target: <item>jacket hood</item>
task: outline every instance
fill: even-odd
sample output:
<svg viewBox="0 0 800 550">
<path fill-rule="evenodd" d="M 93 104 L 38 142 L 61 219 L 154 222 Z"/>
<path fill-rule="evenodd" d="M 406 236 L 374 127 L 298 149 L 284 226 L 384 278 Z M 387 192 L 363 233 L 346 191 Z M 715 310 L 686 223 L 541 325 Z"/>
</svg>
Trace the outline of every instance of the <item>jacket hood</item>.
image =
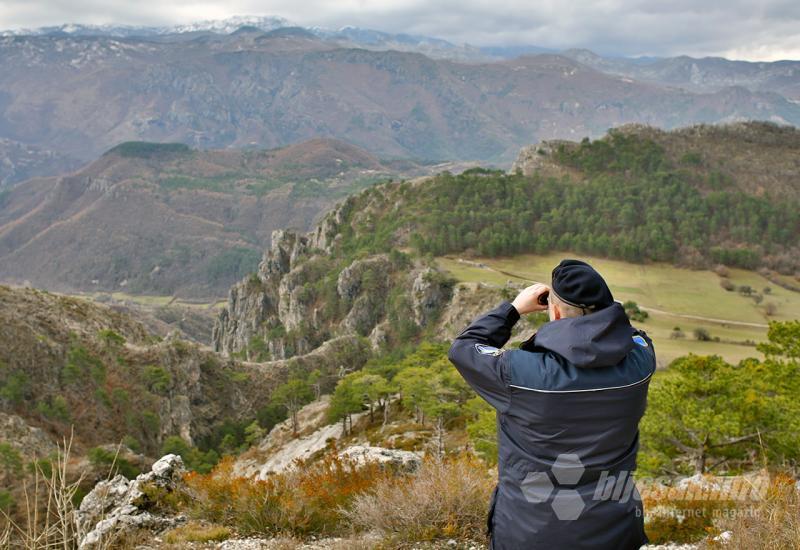
<svg viewBox="0 0 800 550">
<path fill-rule="evenodd" d="M 634 331 L 624 310 L 620 304 L 616 303 L 611 306 L 590 314 L 579 317 L 558 320 L 544 324 L 535 335 L 534 344 L 537 348 L 543 348 L 558 354 L 577 367 L 604 367 L 618 364 L 631 350 L 634 344 L 632 338 Z"/>
</svg>

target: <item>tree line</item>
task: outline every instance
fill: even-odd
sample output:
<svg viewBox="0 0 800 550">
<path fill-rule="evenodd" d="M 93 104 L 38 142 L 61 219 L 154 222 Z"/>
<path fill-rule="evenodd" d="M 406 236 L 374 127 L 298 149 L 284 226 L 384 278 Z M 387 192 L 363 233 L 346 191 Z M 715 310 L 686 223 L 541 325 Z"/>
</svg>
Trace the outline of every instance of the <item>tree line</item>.
<svg viewBox="0 0 800 550">
<path fill-rule="evenodd" d="M 383 214 L 369 220 L 369 234 L 345 233 L 343 247 L 377 253 L 392 247 L 398 228 L 411 228 L 410 244 L 418 253 L 437 255 L 469 251 L 488 257 L 567 250 L 635 262 L 662 261 L 703 268 L 719 263 L 751 269 L 764 265 L 785 271 L 799 268 L 796 237 L 800 232 L 800 204 L 794 200 L 779 200 L 770 196 L 753 196 L 738 189 L 720 173 L 668 162 L 662 148 L 648 139 L 613 135 L 610 139 L 584 143 L 572 148 L 563 147 L 552 154 L 557 163 L 580 171 L 581 176 L 546 177 L 538 173 L 531 176 L 477 168 L 458 175 L 443 172 L 422 186 L 401 185 L 369 191 L 353 199 L 351 213 L 358 213 L 379 193 L 385 193 Z"/>
</svg>

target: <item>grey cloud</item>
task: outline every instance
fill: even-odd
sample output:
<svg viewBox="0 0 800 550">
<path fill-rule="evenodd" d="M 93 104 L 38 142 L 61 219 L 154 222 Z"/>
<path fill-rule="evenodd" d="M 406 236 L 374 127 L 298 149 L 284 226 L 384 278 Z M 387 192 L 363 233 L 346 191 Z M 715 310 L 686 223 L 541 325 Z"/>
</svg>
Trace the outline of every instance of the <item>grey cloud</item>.
<svg viewBox="0 0 800 550">
<path fill-rule="evenodd" d="M 764 0 L 758 3 L 747 0 L 675 0 L 668 2 L 645 0 L 507 0 L 501 3 L 489 0 L 345 0 L 339 1 L 307 0 L 300 2 L 293 0 L 236 0 L 200 3 L 181 0 L 4 0 L 0 5 L 0 28 L 31 27 L 69 22 L 144 25 L 186 23 L 196 20 L 221 18 L 238 14 L 260 14 L 281 16 L 302 25 L 335 28 L 348 25 L 387 31 L 429 35 L 460 43 L 479 45 L 535 45 L 557 49 L 581 47 L 612 55 L 720 55 L 754 59 L 771 59 L 789 56 L 800 59 L 800 3 L 795 0 Z"/>
</svg>

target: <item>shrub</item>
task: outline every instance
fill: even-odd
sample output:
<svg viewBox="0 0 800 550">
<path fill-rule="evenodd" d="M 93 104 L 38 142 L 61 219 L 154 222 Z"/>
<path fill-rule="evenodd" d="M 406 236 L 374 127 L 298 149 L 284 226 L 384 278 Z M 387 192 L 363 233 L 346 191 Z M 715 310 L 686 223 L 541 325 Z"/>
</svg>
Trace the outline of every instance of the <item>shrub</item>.
<svg viewBox="0 0 800 550">
<path fill-rule="evenodd" d="M 124 445 L 134 452 L 140 452 L 141 448 L 140 442 L 134 437 L 130 435 L 125 435 L 122 441 L 123 446 Z"/>
<path fill-rule="evenodd" d="M 22 458 L 19 452 L 7 442 L 0 442 L 0 472 L 4 478 L 18 474 L 22 471 Z"/>
<path fill-rule="evenodd" d="M 734 283 L 728 279 L 721 279 L 720 282 L 720 286 L 725 290 L 731 292 L 737 289 Z"/>
<path fill-rule="evenodd" d="M 36 408 L 37 412 L 50 419 L 68 423 L 70 419 L 70 414 L 69 407 L 66 400 L 63 396 L 57 395 L 57 396 L 40 401 L 37 404 Z"/>
<path fill-rule="evenodd" d="M 488 464 L 492 465 L 496 464 L 498 451 L 497 444 L 497 421 L 496 412 L 486 401 L 479 397 L 475 397 L 467 401 L 465 408 L 469 412 L 469 416 L 466 426 L 467 433 L 472 444 L 475 450 Z"/>
<path fill-rule="evenodd" d="M 157 413 L 149 410 L 145 410 L 141 415 L 141 422 L 143 430 L 153 436 L 157 434 L 160 429 L 161 422 L 160 417 Z"/>
<path fill-rule="evenodd" d="M 675 327 L 675 328 L 670 334 L 670 339 L 684 339 L 685 337 L 685 333 L 679 328 L 681 327 Z"/>
<path fill-rule="evenodd" d="M 8 512 L 15 504 L 15 500 L 13 496 L 9 491 L 4 489 L 0 489 L 0 510 Z"/>
<path fill-rule="evenodd" d="M 109 346 L 120 346 L 124 345 L 126 341 L 124 337 L 111 329 L 103 329 L 98 332 L 98 336 Z"/>
<path fill-rule="evenodd" d="M 145 384 L 151 392 L 158 394 L 164 394 L 168 391 L 172 384 L 172 376 L 168 371 L 161 367 L 153 365 L 149 365 L 144 368 L 143 377 Z"/>
<path fill-rule="evenodd" d="M 0 362 L 0 399 L 8 402 L 13 405 L 20 404 L 30 392 L 30 381 L 28 376 L 25 372 L 18 370 L 12 370 Z"/>
<path fill-rule="evenodd" d="M 694 328 L 693 334 L 696 340 L 701 341 L 710 341 L 712 339 L 708 330 L 702 327 Z"/>
<path fill-rule="evenodd" d="M 339 458 L 332 453 L 313 463 L 298 463 L 295 468 L 271 476 L 266 480 L 239 477 L 233 473 L 233 462 L 229 457 L 225 459 L 208 475 L 191 473 L 185 479 L 194 497 L 191 512 L 194 517 L 216 523 L 235 526 L 236 530 L 244 534 L 268 534 L 289 533 L 301 536 L 312 534 L 334 534 L 344 530 L 343 511 L 350 506 L 355 497 L 392 478 L 395 473 L 376 464 L 359 465 L 354 461 Z"/>
<path fill-rule="evenodd" d="M 94 447 L 87 452 L 90 463 L 97 467 L 106 469 L 109 477 L 112 477 L 118 473 L 124 476 L 128 479 L 133 479 L 142 472 L 127 460 L 121 457 L 116 453 L 101 447 Z"/>
<path fill-rule="evenodd" d="M 219 455 L 212 449 L 204 452 L 196 447 L 191 446 L 179 436 L 175 435 L 166 438 L 162 446 L 161 455 L 174 454 L 181 456 L 187 468 L 200 473 L 209 473 L 219 460 Z"/>
<path fill-rule="evenodd" d="M 649 316 L 648 312 L 641 309 L 635 301 L 626 301 L 623 305 L 626 314 L 631 321 L 644 322 Z"/>
<path fill-rule="evenodd" d="M 719 264 L 714 267 L 714 272 L 720 277 L 724 278 L 728 278 L 730 275 L 730 271 L 725 265 Z"/>
<path fill-rule="evenodd" d="M 94 356 L 85 348 L 79 345 L 72 345 L 67 354 L 67 358 L 64 366 L 62 370 L 62 376 L 65 383 L 70 384 L 82 384 L 88 375 L 98 385 L 103 383 L 106 378 L 106 367 L 100 359 Z"/>
<path fill-rule="evenodd" d="M 714 518 L 732 508 L 730 501 L 708 500 L 675 500 L 665 499 L 654 501 L 646 499 L 644 504 L 645 508 L 645 530 L 651 544 L 680 544 L 695 543 L 704 539 L 710 534 L 716 534 L 713 524 Z"/>
<path fill-rule="evenodd" d="M 754 292 L 751 286 L 747 285 L 742 285 L 738 287 L 738 289 L 739 293 L 744 296 L 751 296 Z"/>
<path fill-rule="evenodd" d="M 700 153 L 692 151 L 684 154 L 681 158 L 680 163 L 684 165 L 694 166 L 698 166 L 702 164 L 702 156 Z"/>
<path fill-rule="evenodd" d="M 427 459 L 414 475 L 381 481 L 370 491 L 355 497 L 352 507 L 347 512 L 347 518 L 354 527 L 368 530 L 375 529 L 386 535 L 405 541 L 429 540 L 440 537 L 482 538 L 485 531 L 487 506 L 494 482 L 487 472 L 485 464 L 471 455 L 463 455 L 442 460 Z"/>
</svg>

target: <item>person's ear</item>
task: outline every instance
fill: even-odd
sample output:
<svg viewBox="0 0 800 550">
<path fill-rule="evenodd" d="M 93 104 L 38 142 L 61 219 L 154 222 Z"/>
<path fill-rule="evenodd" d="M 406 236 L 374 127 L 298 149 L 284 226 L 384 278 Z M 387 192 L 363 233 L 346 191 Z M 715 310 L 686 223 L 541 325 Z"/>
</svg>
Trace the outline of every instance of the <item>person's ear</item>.
<svg viewBox="0 0 800 550">
<path fill-rule="evenodd" d="M 561 312 L 559 307 L 557 304 L 553 304 L 553 312 L 554 320 L 558 320 L 562 318 L 562 312 Z"/>
</svg>

